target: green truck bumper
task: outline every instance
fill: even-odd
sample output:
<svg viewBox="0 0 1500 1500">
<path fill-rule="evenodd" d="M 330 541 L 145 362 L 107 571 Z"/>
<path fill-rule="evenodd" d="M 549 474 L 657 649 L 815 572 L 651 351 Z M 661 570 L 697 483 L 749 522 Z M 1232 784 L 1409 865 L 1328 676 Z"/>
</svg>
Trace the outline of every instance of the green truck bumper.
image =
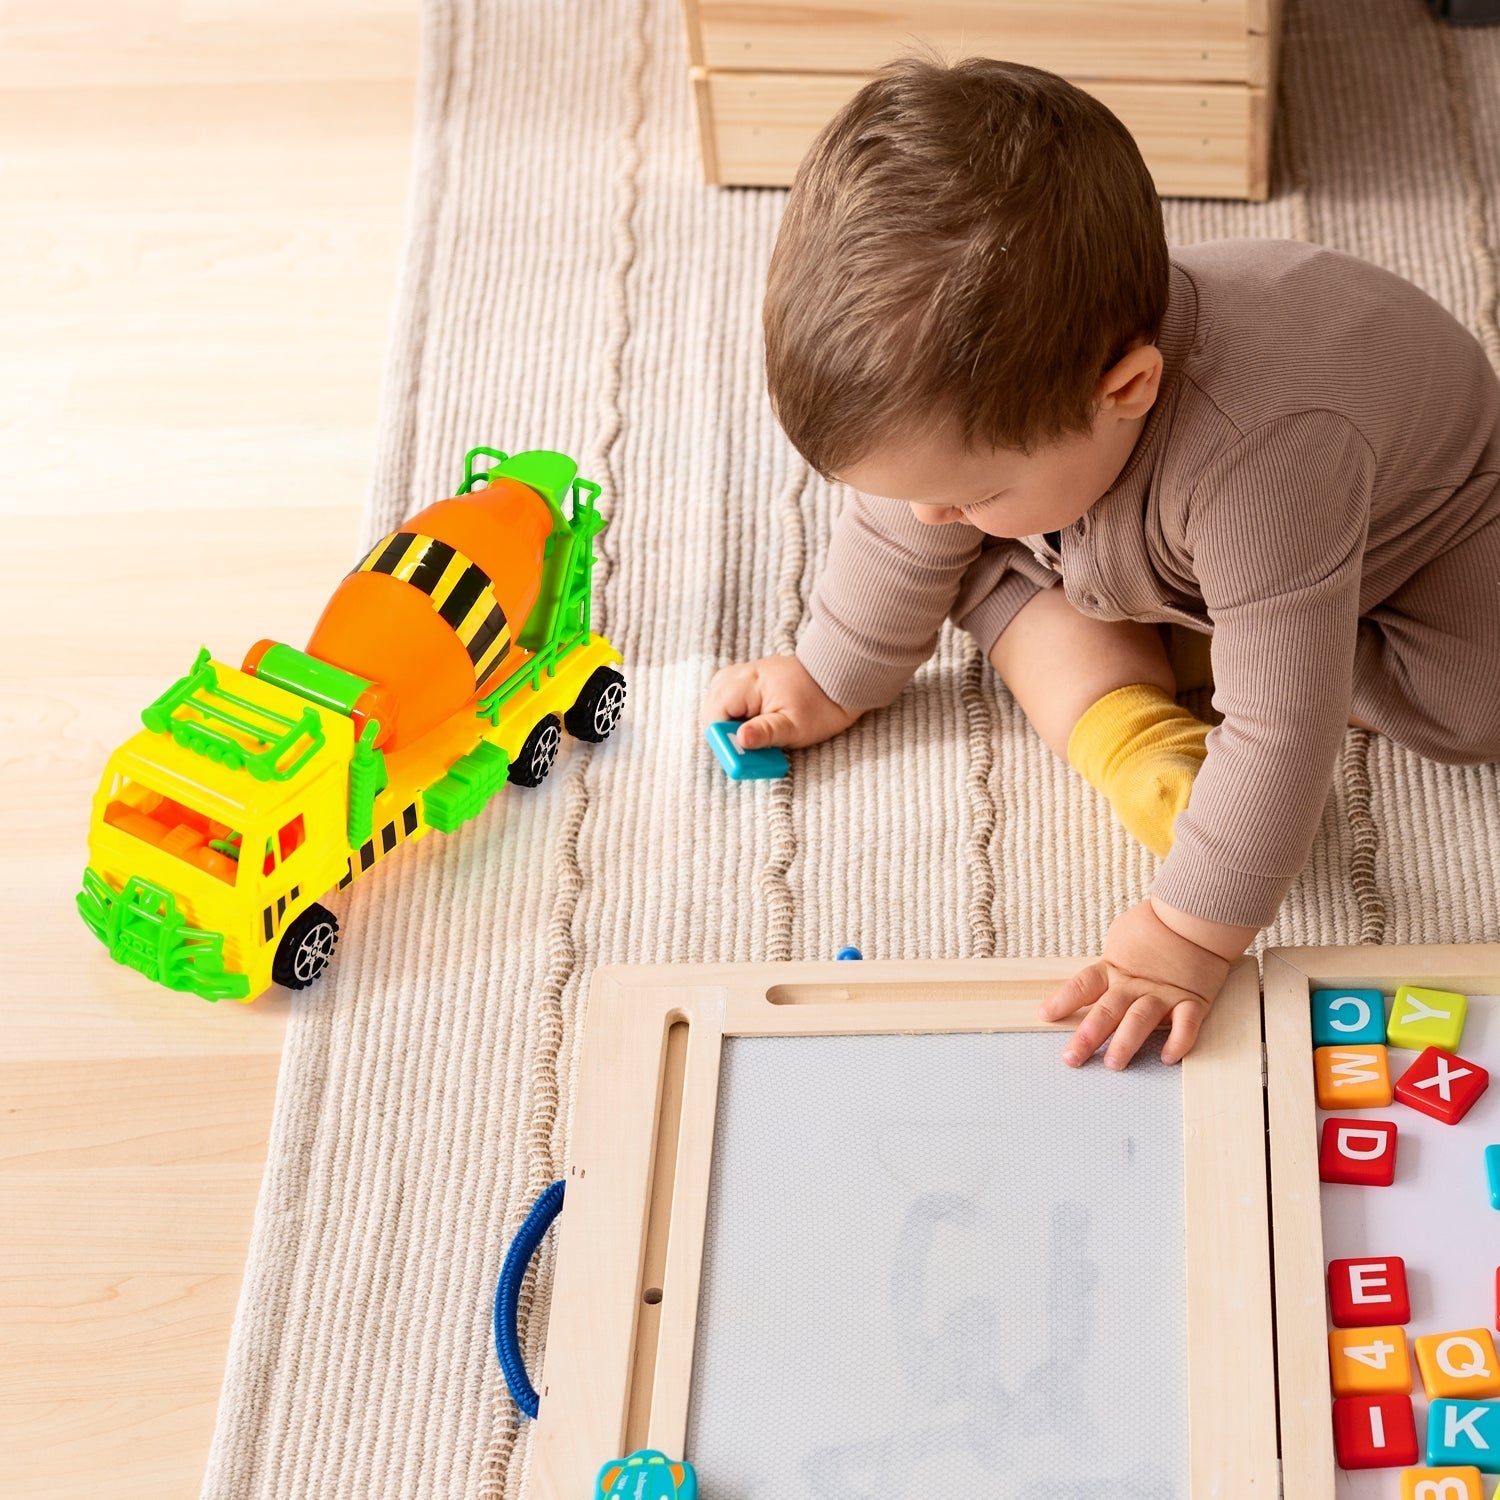
<svg viewBox="0 0 1500 1500">
<path fill-rule="evenodd" d="M 206 1000 L 245 999 L 249 994 L 249 977 L 226 970 L 223 955 L 224 935 L 188 927 L 174 896 L 164 888 L 133 876 L 118 893 L 92 866 L 85 870 L 76 902 L 81 918 L 116 961 L 171 989 L 195 994 Z"/>
</svg>

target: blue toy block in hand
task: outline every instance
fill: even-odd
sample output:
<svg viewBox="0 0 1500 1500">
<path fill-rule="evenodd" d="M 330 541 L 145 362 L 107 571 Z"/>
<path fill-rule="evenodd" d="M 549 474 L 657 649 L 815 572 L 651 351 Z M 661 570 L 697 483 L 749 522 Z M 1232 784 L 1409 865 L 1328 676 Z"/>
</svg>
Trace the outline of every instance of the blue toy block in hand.
<svg viewBox="0 0 1500 1500">
<path fill-rule="evenodd" d="M 733 742 L 733 736 L 741 724 L 735 721 L 723 721 L 710 724 L 704 734 L 729 779 L 738 780 L 779 779 L 787 775 L 789 767 L 787 757 L 779 747 L 750 750 L 742 750 Z"/>
</svg>

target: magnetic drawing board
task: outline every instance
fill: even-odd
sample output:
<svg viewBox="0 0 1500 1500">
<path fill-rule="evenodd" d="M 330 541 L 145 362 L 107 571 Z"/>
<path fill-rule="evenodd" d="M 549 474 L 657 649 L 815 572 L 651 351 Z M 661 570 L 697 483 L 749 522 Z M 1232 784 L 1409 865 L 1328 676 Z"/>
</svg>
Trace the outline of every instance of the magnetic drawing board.
<svg viewBox="0 0 1500 1500">
<path fill-rule="evenodd" d="M 1276 1466 L 1259 993 L 1253 964 L 1235 969 L 1199 1045 L 1179 1069 L 1148 1060 L 1123 1075 L 1061 1066 L 1061 1029 L 1036 1020 L 1036 1002 L 1077 967 L 1077 960 L 952 962 L 621 968 L 595 974 L 587 1017 L 531 1474 L 532 1494 L 547 1500 L 586 1496 L 599 1463 L 647 1445 L 696 1463 L 704 1500 L 984 1491 L 1002 1500 L 1117 1495 L 1127 1500 L 1273 1496 Z"/>
</svg>

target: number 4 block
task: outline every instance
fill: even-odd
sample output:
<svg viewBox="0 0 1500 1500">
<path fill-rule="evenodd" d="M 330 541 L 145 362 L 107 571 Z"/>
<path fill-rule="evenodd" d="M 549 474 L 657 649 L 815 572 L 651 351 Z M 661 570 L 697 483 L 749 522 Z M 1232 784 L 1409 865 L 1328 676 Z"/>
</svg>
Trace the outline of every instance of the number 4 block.
<svg viewBox="0 0 1500 1500">
<path fill-rule="evenodd" d="M 1398 1326 L 1334 1330 L 1329 1335 L 1331 1385 L 1336 1396 L 1372 1395 L 1389 1393 L 1408 1394 L 1412 1388 L 1412 1374 L 1404 1330 Z"/>
<path fill-rule="evenodd" d="M 1331 1116 L 1324 1120 L 1319 1157 L 1319 1176 L 1323 1182 L 1367 1186 L 1390 1186 L 1395 1179 L 1398 1129 L 1393 1122 L 1376 1119 L 1363 1120 Z"/>
<path fill-rule="evenodd" d="M 1451 1125 L 1458 1123 L 1488 1087 L 1489 1077 L 1487 1070 L 1478 1064 L 1429 1045 L 1400 1077 L 1395 1086 L 1394 1097 L 1402 1103 Z"/>
<path fill-rule="evenodd" d="M 1332 1403 L 1336 1455 L 1339 1465 L 1348 1470 L 1406 1466 L 1415 1464 L 1417 1457 L 1417 1440 L 1411 1399 L 1403 1394 L 1338 1398 Z"/>
</svg>

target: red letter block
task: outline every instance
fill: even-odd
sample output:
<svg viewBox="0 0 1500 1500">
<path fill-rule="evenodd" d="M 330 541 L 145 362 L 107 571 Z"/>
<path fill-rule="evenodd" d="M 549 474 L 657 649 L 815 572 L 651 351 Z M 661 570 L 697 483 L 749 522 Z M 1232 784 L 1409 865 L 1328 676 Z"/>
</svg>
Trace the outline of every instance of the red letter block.
<svg viewBox="0 0 1500 1500">
<path fill-rule="evenodd" d="M 1344 1328 L 1372 1327 L 1391 1324 L 1404 1325 L 1410 1321 L 1410 1305 L 1403 1258 L 1336 1259 L 1330 1262 L 1328 1270 L 1329 1300 L 1334 1326 Z"/>
<path fill-rule="evenodd" d="M 1400 1395 L 1337 1398 L 1332 1404 L 1337 1462 L 1347 1470 L 1407 1466 L 1417 1462 L 1417 1442 L 1411 1398 Z"/>
<path fill-rule="evenodd" d="M 1323 1123 L 1319 1161 L 1319 1175 L 1323 1182 L 1370 1186 L 1389 1186 L 1394 1182 L 1398 1131 L 1394 1123 L 1382 1120 L 1329 1117 Z"/>
<path fill-rule="evenodd" d="M 1488 1087 L 1488 1071 L 1478 1064 L 1432 1047 L 1427 1047 L 1402 1075 L 1394 1088 L 1394 1097 L 1402 1103 L 1451 1125 L 1458 1123 Z"/>
</svg>

